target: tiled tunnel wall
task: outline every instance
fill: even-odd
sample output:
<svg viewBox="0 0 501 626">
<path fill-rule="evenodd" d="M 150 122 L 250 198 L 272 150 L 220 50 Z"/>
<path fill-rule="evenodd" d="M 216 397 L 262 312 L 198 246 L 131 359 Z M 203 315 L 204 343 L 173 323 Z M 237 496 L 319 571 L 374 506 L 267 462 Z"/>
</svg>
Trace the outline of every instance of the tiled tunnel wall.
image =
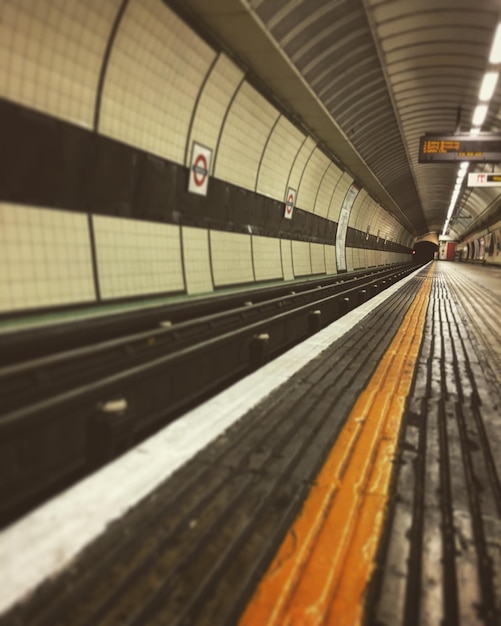
<svg viewBox="0 0 501 626">
<path fill-rule="evenodd" d="M 10 162 L 0 179 L 0 313 L 156 294 L 201 293 L 232 285 L 334 273 L 342 267 L 336 245 L 336 230 L 345 198 L 354 180 L 265 96 L 235 62 L 184 22 L 167 4 L 159 0 L 2 0 L 0 7 L 0 105 L 12 121 L 3 144 Z M 362 188 L 358 191 L 349 216 L 344 263 L 348 271 L 410 260 L 411 235 Z M 192 197 L 187 188 L 193 141 L 212 150 L 207 197 Z M 282 217 L 288 188 L 297 190 L 292 220 Z M 80 145 L 88 150 L 83 168 Z M 103 190 L 95 193 L 96 179 Z M 130 169 L 119 170 L 123 161 Z"/>
</svg>

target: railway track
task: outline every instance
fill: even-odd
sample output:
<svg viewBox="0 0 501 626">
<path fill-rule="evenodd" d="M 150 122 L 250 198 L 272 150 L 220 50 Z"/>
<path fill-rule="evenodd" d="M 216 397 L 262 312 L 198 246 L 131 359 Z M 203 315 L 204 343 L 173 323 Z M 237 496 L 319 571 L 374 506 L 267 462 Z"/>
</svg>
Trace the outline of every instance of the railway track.
<svg viewBox="0 0 501 626">
<path fill-rule="evenodd" d="M 294 287 L 266 289 L 247 295 L 237 294 L 205 302 L 143 312 L 129 318 L 122 316 L 117 327 L 110 318 L 85 325 L 79 324 L 42 333 L 29 332 L 13 363 L 0 368 L 0 524 L 5 525 L 44 500 L 122 453 L 197 403 L 288 349 L 417 268 L 408 266 L 305 283 Z M 2 356 L 15 351 L 15 337 L 8 336 L 0 340 Z"/>
<path fill-rule="evenodd" d="M 327 277 L 323 276 L 298 282 L 254 288 L 246 292 L 233 292 L 192 299 L 191 298 L 156 306 L 150 306 L 126 312 L 110 313 L 92 318 L 75 318 L 71 320 L 62 319 L 56 324 L 11 331 L 0 335 L 0 368 L 17 363 L 80 347 L 89 346 L 155 329 L 165 321 L 175 324 L 239 308 L 245 303 L 251 301 L 253 305 L 259 305 L 276 299 L 291 296 L 291 289 L 298 297 L 319 287 L 333 287 L 339 290 L 348 289 L 369 276 L 383 279 L 407 267 L 403 265 L 389 268 L 378 268 L 368 272 L 367 270 Z"/>
</svg>

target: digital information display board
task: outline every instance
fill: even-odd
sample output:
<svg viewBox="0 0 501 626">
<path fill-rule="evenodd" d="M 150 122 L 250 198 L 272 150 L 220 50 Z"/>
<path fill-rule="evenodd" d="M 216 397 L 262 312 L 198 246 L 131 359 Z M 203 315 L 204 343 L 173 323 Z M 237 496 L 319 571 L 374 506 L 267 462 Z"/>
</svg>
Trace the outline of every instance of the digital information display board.
<svg viewBox="0 0 501 626">
<path fill-rule="evenodd" d="M 493 163 L 501 162 L 501 135 L 475 136 L 468 134 L 445 135 L 431 134 L 426 134 L 420 138 L 418 162 L 424 163 L 468 161 L 476 162 Z"/>
</svg>

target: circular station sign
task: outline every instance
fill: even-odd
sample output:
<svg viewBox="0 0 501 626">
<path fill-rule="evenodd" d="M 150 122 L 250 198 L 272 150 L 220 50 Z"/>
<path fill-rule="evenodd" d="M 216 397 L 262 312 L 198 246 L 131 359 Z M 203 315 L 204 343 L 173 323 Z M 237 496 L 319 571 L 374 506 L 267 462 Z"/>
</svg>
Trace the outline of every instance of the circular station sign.
<svg viewBox="0 0 501 626">
<path fill-rule="evenodd" d="M 285 206 L 284 217 L 291 220 L 296 198 L 296 190 L 289 187 L 287 191 L 286 198 Z"/>
<path fill-rule="evenodd" d="M 208 185 L 210 165 L 212 154 L 212 150 L 195 142 L 193 142 L 190 166 L 188 192 L 206 196 Z"/>
<path fill-rule="evenodd" d="M 205 182 L 207 178 L 208 173 L 207 160 L 204 154 L 199 154 L 196 159 L 193 165 L 193 174 L 194 182 L 197 187 L 201 187 Z"/>
</svg>

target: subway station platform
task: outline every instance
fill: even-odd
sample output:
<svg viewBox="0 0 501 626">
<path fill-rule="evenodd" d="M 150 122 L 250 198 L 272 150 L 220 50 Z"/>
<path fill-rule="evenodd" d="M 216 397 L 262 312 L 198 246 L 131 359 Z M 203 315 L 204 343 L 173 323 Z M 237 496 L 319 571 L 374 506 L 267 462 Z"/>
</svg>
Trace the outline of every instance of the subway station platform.
<svg viewBox="0 0 501 626">
<path fill-rule="evenodd" d="M 5 530 L 0 537 L 0 623 L 12 625 L 228 625 L 345 625 L 501 624 L 501 336 L 498 316 L 501 309 L 501 276 L 500 269 L 434 261 L 186 415 L 121 458 Z"/>
</svg>

